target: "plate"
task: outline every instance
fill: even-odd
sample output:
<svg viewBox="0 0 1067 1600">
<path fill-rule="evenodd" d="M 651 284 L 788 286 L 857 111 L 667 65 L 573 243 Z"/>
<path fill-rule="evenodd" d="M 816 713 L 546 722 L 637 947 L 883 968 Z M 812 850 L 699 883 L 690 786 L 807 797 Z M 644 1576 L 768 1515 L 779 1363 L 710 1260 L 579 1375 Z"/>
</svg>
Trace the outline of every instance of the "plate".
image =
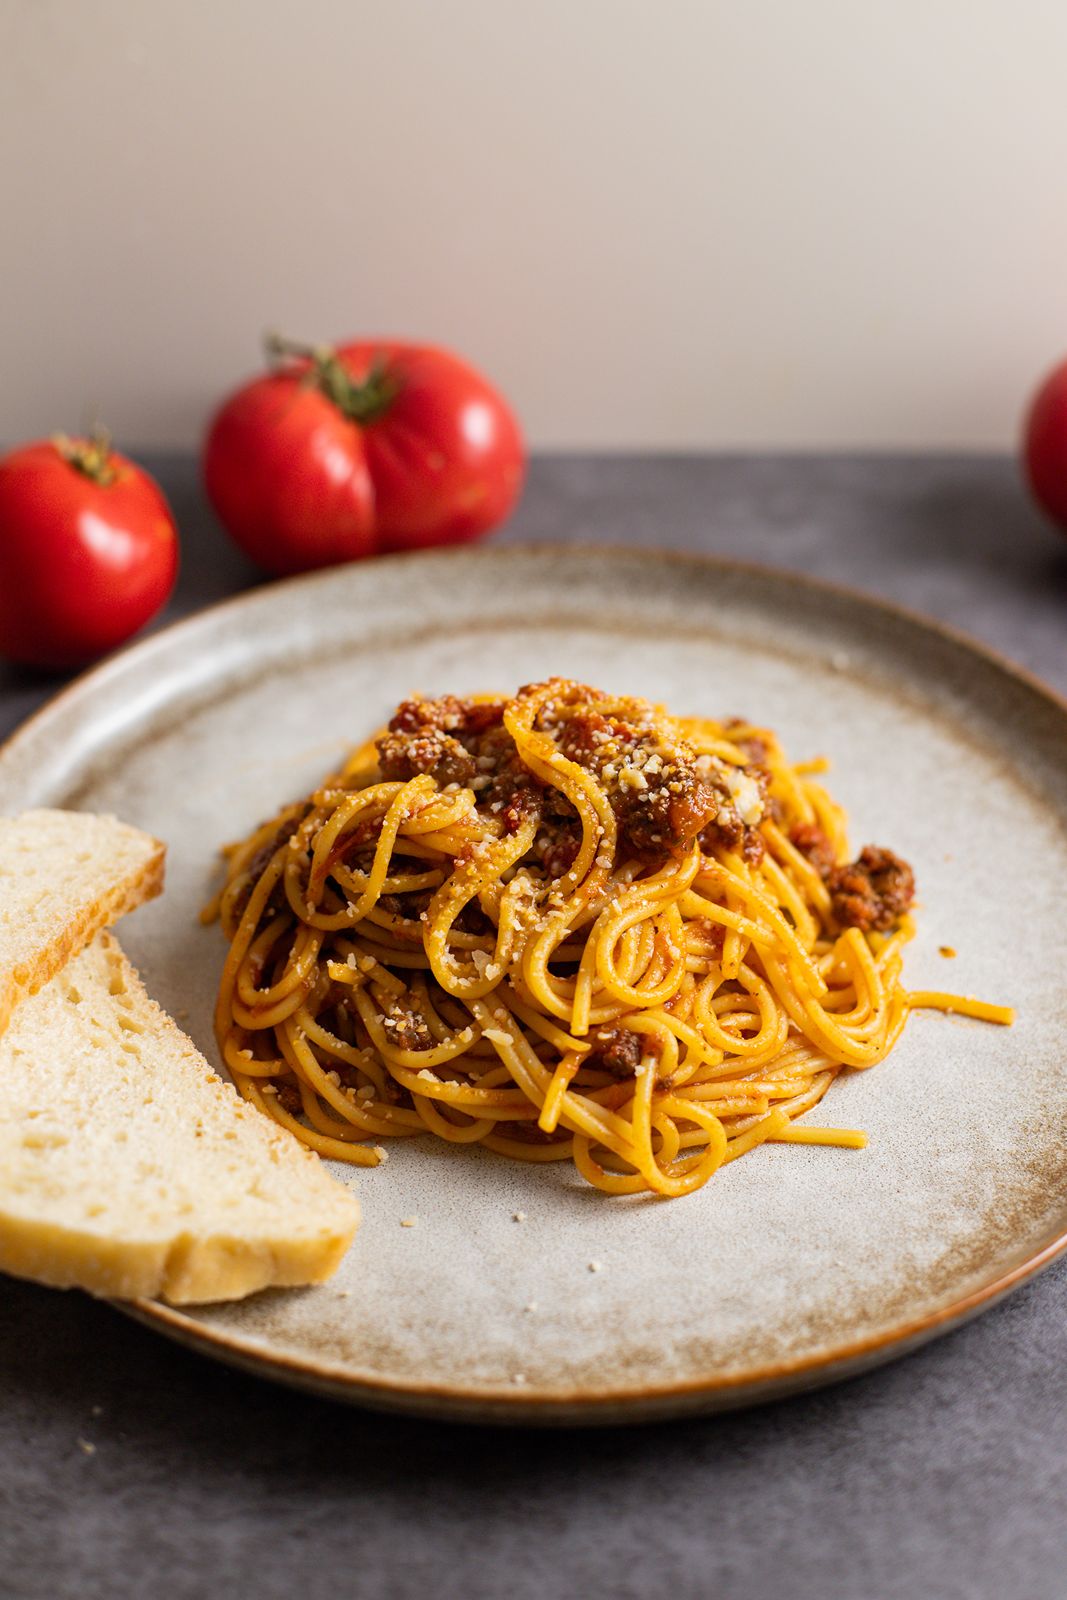
<svg viewBox="0 0 1067 1600">
<path fill-rule="evenodd" d="M 476 1148 L 397 1140 L 386 1165 L 355 1177 L 366 1219 L 337 1279 L 315 1290 L 267 1292 L 239 1304 L 179 1311 L 141 1302 L 134 1314 L 202 1352 L 285 1381 L 372 1405 L 464 1418 L 563 1423 L 630 1420 L 733 1406 L 816 1385 L 898 1355 L 992 1302 L 1067 1245 L 1067 918 L 1067 710 L 1039 686 L 959 637 L 869 600 L 782 574 L 703 559 L 581 547 L 435 553 L 353 566 L 257 590 L 148 640 L 75 683 L 26 725 L 0 753 L 0 810 L 43 804 L 116 812 L 169 842 L 167 895 L 123 924 L 120 937 L 153 993 L 217 1062 L 210 1017 L 223 940 L 196 917 L 217 876 L 215 848 L 309 788 L 408 693 L 507 689 L 555 673 L 662 700 L 679 713 L 741 714 L 776 727 L 791 754 L 829 756 L 832 788 L 853 818 L 853 843 L 886 842 L 913 862 L 923 900 L 905 977 L 913 988 L 949 987 L 1019 1007 L 1012 1031 L 936 1014 L 915 1014 L 891 1059 L 871 1072 L 843 1075 L 808 1120 L 865 1127 L 867 1151 L 763 1146 L 684 1200 L 604 1197 L 559 1164 L 524 1165 Z"/>
</svg>

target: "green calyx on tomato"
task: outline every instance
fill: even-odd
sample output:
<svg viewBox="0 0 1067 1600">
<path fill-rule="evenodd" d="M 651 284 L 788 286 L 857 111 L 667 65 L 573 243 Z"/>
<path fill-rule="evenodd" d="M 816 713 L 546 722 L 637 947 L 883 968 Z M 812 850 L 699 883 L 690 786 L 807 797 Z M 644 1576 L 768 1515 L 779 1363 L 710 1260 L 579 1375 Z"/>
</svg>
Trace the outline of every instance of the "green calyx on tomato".
<svg viewBox="0 0 1067 1600">
<path fill-rule="evenodd" d="M 521 491 L 526 460 L 521 430 L 507 403 L 482 375 L 455 354 L 436 346 L 378 337 L 307 346 L 274 337 L 267 341 L 270 369 L 244 383 L 221 403 L 206 434 L 203 457 L 204 484 L 216 513 L 237 544 L 257 563 L 280 576 L 382 553 L 458 543 L 483 537 L 511 514 Z"/>
<path fill-rule="evenodd" d="M 60 432 L 52 436 L 51 442 L 64 461 L 100 487 L 108 487 L 118 479 L 118 473 L 113 461 L 111 447 L 111 435 L 107 429 L 97 425 L 88 438 L 73 438 Z"/>
<path fill-rule="evenodd" d="M 310 345 L 289 339 L 277 333 L 269 333 L 264 340 L 267 358 L 283 365 L 296 359 L 308 363 L 303 381 L 323 394 L 351 421 L 365 425 L 384 415 L 398 394 L 400 385 L 394 373 L 390 372 L 382 355 L 375 358 L 366 377 L 358 381 L 347 371 L 334 347 L 328 344 Z"/>
</svg>

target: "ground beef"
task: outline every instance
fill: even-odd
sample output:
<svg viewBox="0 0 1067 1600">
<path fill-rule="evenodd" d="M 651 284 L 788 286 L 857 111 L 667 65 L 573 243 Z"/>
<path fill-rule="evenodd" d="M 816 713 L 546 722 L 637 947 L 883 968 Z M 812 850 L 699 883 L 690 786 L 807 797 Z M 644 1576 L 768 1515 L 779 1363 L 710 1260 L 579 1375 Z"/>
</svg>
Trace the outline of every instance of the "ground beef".
<svg viewBox="0 0 1067 1600">
<path fill-rule="evenodd" d="M 617 809 L 621 828 L 638 852 L 653 853 L 666 849 L 677 852 L 686 849 L 721 808 L 721 798 L 717 791 L 693 770 L 680 763 L 671 763 L 655 780 L 650 780 L 647 797 L 632 793 L 623 797 Z"/>
<path fill-rule="evenodd" d="M 825 832 L 815 824 L 807 823 L 800 823 L 793 826 L 788 835 L 790 841 L 794 846 L 811 864 L 822 877 L 826 878 L 835 866 L 836 862 L 834 847 Z"/>
<path fill-rule="evenodd" d="M 866 846 L 856 861 L 832 868 L 826 877 L 834 917 L 840 925 L 864 930 L 890 931 L 913 902 L 915 886 L 911 866 L 890 851 L 874 846 Z"/>
<path fill-rule="evenodd" d="M 404 782 L 421 773 L 430 774 L 441 787 L 451 783 L 474 788 L 480 808 L 498 818 L 507 834 L 517 832 L 529 815 L 539 812 L 548 792 L 522 763 L 512 739 L 503 726 L 504 702 L 477 703 L 446 694 L 433 700 L 405 700 L 392 719 L 387 732 L 376 741 L 382 779 Z M 562 800 L 567 812 L 573 810 Z M 560 800 L 552 808 L 559 811 Z"/>
<path fill-rule="evenodd" d="M 382 1024 L 389 1042 L 399 1049 L 409 1051 L 427 1050 L 432 1048 L 435 1042 L 425 1021 L 420 1014 L 404 1006 L 398 1001 L 388 1014 L 382 1016 Z"/>
<path fill-rule="evenodd" d="M 613 718 L 608 718 L 596 710 L 576 712 L 564 723 L 558 735 L 558 743 L 562 752 L 568 759 L 588 768 L 594 768 L 600 763 L 604 744 L 611 740 L 631 748 L 635 745 L 639 736 L 637 730 L 630 725 Z"/>
<path fill-rule="evenodd" d="M 734 806 L 728 804 L 721 807 L 714 821 L 702 830 L 700 837 L 702 848 L 709 853 L 719 849 L 734 853 L 740 851 L 743 859 L 750 865 L 758 865 L 765 853 L 764 841 L 758 829 L 743 824 Z"/>
<path fill-rule="evenodd" d="M 502 722 L 504 706 L 503 701 L 476 702 L 451 695 L 445 695 L 431 700 L 412 699 L 401 703 L 389 724 L 389 731 L 402 734 L 415 734 L 428 730 L 435 730 L 453 735 L 462 740 L 478 736 Z"/>
<path fill-rule="evenodd" d="M 478 803 L 500 818 L 506 833 L 515 834 L 529 815 L 540 811 L 545 790 L 522 762 L 510 734 L 501 726 L 493 726 L 478 738 L 474 747 L 478 780 Z"/>
<path fill-rule="evenodd" d="M 533 791 L 524 787 L 515 791 L 510 799 L 502 803 L 498 814 L 503 825 L 506 834 L 513 835 L 519 831 L 528 814 L 537 810 L 537 800 Z"/>
<path fill-rule="evenodd" d="M 295 1085 L 285 1082 L 277 1083 L 277 1098 L 283 1109 L 293 1117 L 302 1114 L 303 1104 L 299 1091 Z"/>
<path fill-rule="evenodd" d="M 500 728 L 503 712 L 503 702 L 478 703 L 447 695 L 431 700 L 409 700 L 402 703 L 389 724 L 388 731 L 377 742 L 381 773 L 386 781 L 406 781 L 419 774 L 430 774 L 441 787 L 451 783 L 470 784 L 480 770 L 477 759 L 479 741 L 491 730 Z"/>
<path fill-rule="evenodd" d="M 442 787 L 450 783 L 466 785 L 474 778 L 477 770 L 474 758 L 455 737 L 438 729 L 428 728 L 413 732 L 389 732 L 378 739 L 377 744 L 381 773 L 384 781 L 405 782 L 421 774 L 429 774 Z"/>
<path fill-rule="evenodd" d="M 558 742 L 564 755 L 598 775 L 608 789 L 620 832 L 638 854 L 661 855 L 684 850 L 720 808 L 722 795 L 697 769 L 694 758 L 684 747 L 662 753 L 658 733 L 625 719 L 606 716 L 595 710 L 580 711 L 571 716 L 562 728 Z"/>
<path fill-rule="evenodd" d="M 749 865 L 756 866 L 762 861 L 766 850 L 766 846 L 762 835 L 758 829 L 746 827 L 742 843 L 742 857 Z"/>
<path fill-rule="evenodd" d="M 718 847 L 730 851 L 736 850 L 742 844 L 745 828 L 733 805 L 723 804 L 719 809 L 713 822 L 707 825 L 701 832 L 701 844 L 710 851 Z"/>
<path fill-rule="evenodd" d="M 612 705 L 600 691 L 560 681 L 561 701 L 546 708 L 541 730 L 550 733 L 564 755 L 597 776 L 610 796 L 624 851 L 655 859 L 683 853 L 705 829 L 714 828 L 708 843 L 742 851 L 750 863 L 761 859 L 764 847 L 757 828 L 746 827 L 737 814 L 718 763 L 697 755 L 641 700 Z M 399 782 L 425 772 L 442 785 L 453 783 L 473 787 L 479 810 L 498 819 L 505 833 L 516 833 L 532 815 L 543 822 L 552 842 L 539 853 L 546 877 L 563 877 L 575 858 L 579 842 L 575 807 L 554 785 L 542 783 L 524 764 L 503 723 L 503 702 L 480 704 L 447 695 L 434 700 L 404 701 L 377 744 L 382 777 Z M 762 767 L 747 769 L 765 794 L 769 776 Z"/>
<path fill-rule="evenodd" d="M 620 1081 L 634 1076 L 644 1055 L 649 1053 L 651 1040 L 622 1027 L 599 1029 L 593 1034 L 594 1048 L 583 1060 L 582 1065 L 601 1071 Z"/>
<path fill-rule="evenodd" d="M 701 832 L 701 845 L 709 854 L 719 849 L 734 853 L 739 852 L 748 864 L 756 866 L 763 860 L 766 846 L 759 828 L 745 823 L 732 800 L 724 797 L 716 816 Z M 769 770 L 758 765 L 750 765 L 741 770 L 757 785 L 765 814 L 769 811 L 768 791 L 771 777 Z"/>
</svg>

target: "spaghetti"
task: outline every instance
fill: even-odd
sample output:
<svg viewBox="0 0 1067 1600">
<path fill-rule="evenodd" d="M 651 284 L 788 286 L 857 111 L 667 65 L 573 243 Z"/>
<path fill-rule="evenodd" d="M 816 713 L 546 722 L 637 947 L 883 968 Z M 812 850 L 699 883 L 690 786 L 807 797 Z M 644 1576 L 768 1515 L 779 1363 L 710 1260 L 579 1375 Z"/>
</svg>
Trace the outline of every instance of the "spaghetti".
<svg viewBox="0 0 1067 1600">
<path fill-rule="evenodd" d="M 824 763 L 789 764 L 772 732 L 743 723 L 671 718 L 660 708 L 556 678 L 502 698 L 405 701 L 384 733 L 355 752 L 340 774 L 227 850 L 227 882 L 205 917 L 219 915 L 230 946 L 220 983 L 215 1026 L 225 1063 L 242 1095 L 322 1155 L 368 1166 L 386 1158 L 380 1139 L 426 1134 L 531 1161 L 569 1160 L 604 1192 L 680 1196 L 700 1188 L 719 1167 L 767 1141 L 863 1147 L 863 1133 L 795 1125 L 844 1068 L 867 1068 L 885 1058 L 915 1005 L 1011 1022 L 1012 1012 L 948 994 L 908 994 L 901 983 L 902 948 L 913 935 L 911 869 L 890 852 L 869 847 L 849 862 L 843 814 L 815 778 Z"/>
</svg>

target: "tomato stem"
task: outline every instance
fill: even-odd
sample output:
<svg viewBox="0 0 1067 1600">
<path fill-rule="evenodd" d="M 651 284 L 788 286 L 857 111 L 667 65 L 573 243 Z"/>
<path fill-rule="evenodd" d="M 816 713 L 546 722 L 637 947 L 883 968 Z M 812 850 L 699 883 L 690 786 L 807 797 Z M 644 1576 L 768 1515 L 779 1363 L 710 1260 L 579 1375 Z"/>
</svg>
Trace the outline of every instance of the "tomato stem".
<svg viewBox="0 0 1067 1600">
<path fill-rule="evenodd" d="M 316 388 L 341 410 L 348 419 L 360 424 L 372 422 L 389 408 L 399 389 L 396 378 L 388 369 L 384 356 L 376 355 L 365 378 L 359 381 L 347 370 L 335 348 L 327 344 L 312 345 L 292 340 L 272 331 L 265 336 L 267 359 L 280 364 L 294 361 L 307 362 L 306 383 Z"/>
<path fill-rule="evenodd" d="M 96 424 L 89 438 L 73 438 L 61 433 L 52 436 L 52 444 L 66 462 L 93 482 L 103 487 L 109 486 L 115 482 L 119 474 L 111 459 L 111 435 L 106 428 Z"/>
</svg>

